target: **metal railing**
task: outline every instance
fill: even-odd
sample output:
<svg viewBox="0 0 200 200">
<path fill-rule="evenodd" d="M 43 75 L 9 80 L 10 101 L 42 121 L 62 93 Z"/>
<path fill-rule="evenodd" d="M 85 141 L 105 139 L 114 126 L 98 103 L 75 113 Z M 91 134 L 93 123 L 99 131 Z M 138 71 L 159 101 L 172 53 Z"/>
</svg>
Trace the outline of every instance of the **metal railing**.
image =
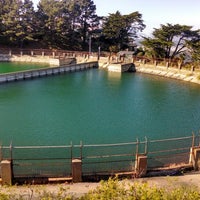
<svg viewBox="0 0 200 200">
<path fill-rule="evenodd" d="M 39 56 L 59 57 L 67 57 L 84 56 L 88 55 L 89 53 L 85 51 L 70 51 L 66 50 L 48 49 L 30 49 L 12 48 L 0 48 L 0 54 L 9 55 L 20 55 Z"/>
<path fill-rule="evenodd" d="M 149 140 L 146 138 L 142 141 L 136 140 L 136 142 L 112 144 L 96 144 L 90 145 L 81 143 L 74 145 L 74 144 L 59 146 L 14 146 L 11 142 L 10 146 L 1 146 L 0 151 L 0 160 L 11 160 L 13 165 L 13 174 L 15 178 L 20 177 L 62 177 L 71 176 L 71 170 L 72 159 L 80 159 L 82 162 L 82 175 L 88 175 L 109 174 L 111 175 L 122 171 L 130 172 L 134 170 L 136 158 L 137 155 L 146 155 L 148 160 L 148 169 L 156 168 L 169 167 L 175 165 L 183 165 L 189 163 L 190 149 L 192 147 L 200 145 L 200 135 L 196 135 L 192 135 L 187 137 L 174 138 L 158 140 Z"/>
</svg>

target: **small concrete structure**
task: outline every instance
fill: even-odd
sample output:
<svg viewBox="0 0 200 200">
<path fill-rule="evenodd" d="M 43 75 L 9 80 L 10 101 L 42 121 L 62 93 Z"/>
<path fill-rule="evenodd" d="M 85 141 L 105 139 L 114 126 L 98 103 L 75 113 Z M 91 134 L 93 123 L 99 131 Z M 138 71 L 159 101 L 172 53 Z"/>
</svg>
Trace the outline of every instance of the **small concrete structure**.
<svg viewBox="0 0 200 200">
<path fill-rule="evenodd" d="M 86 63 L 76 64 L 62 66 L 58 67 L 51 67 L 47 68 L 30 70 L 17 72 L 2 74 L 0 74 L 0 83 L 9 82 L 13 81 L 29 79 L 37 77 L 47 76 L 64 73 L 78 71 L 84 70 L 96 67 L 98 67 L 98 62 L 90 62 Z"/>
<path fill-rule="evenodd" d="M 12 174 L 13 174 L 12 169 L 12 162 L 8 160 L 4 160 L 2 161 L 1 162 L 1 172 L 2 184 L 5 185 L 12 185 L 12 177 L 13 179 Z"/>
<path fill-rule="evenodd" d="M 191 147 L 190 152 L 190 158 L 189 163 L 193 165 L 194 170 L 200 170 L 200 147 Z"/>
<path fill-rule="evenodd" d="M 8 55 L 0 54 L 0 61 L 7 62 L 21 62 L 38 63 L 45 63 L 49 64 L 53 66 L 61 66 L 69 64 L 75 64 L 76 62 L 76 58 L 70 57 L 62 57 L 64 58 L 55 57 L 55 55 L 51 58 L 48 56 L 34 56 L 34 52 L 32 50 L 31 55 L 32 56 L 24 55 L 22 53 L 18 56 L 19 55 L 11 55 L 13 56 Z"/>
<path fill-rule="evenodd" d="M 82 160 L 80 159 L 73 159 L 72 162 L 72 179 L 74 183 L 81 182 L 82 182 Z"/>
<path fill-rule="evenodd" d="M 145 155 L 140 154 L 136 155 L 136 160 L 135 167 L 136 177 L 139 177 L 137 178 L 145 176 L 147 172 L 147 156 Z"/>
<path fill-rule="evenodd" d="M 125 64 L 115 63 L 117 64 L 109 64 L 107 68 L 108 68 L 108 71 L 117 72 L 121 72 L 119 73 L 125 72 L 132 71 L 130 72 L 135 72 L 135 67 L 133 63 L 129 63 Z"/>
</svg>

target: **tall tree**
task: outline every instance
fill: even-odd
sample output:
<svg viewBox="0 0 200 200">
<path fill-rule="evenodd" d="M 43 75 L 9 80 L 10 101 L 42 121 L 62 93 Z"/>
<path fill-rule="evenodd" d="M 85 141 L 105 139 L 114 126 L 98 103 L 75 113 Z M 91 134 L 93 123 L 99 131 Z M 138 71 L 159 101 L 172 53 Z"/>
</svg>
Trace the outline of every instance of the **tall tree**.
<svg viewBox="0 0 200 200">
<path fill-rule="evenodd" d="M 137 36 L 137 33 L 145 28 L 145 26 L 142 19 L 142 15 L 138 12 L 134 12 L 128 15 L 123 15 L 118 11 L 114 14 L 110 14 L 105 20 L 105 21 L 103 25 L 103 34 L 106 40 L 108 41 L 110 45 L 109 49 L 112 51 L 120 51 L 118 50 L 124 49 L 128 47 L 130 42 L 134 40 Z"/>
<path fill-rule="evenodd" d="M 71 13 L 71 15 L 72 27 L 75 32 L 79 33 L 79 34 L 81 38 L 82 50 L 86 50 L 88 49 L 88 45 L 89 39 L 92 35 L 93 31 L 94 31 L 98 28 L 99 22 L 99 18 L 96 13 L 96 7 L 93 1 L 91 0 L 70 0 L 69 7 L 70 5 L 69 10 Z"/>
<path fill-rule="evenodd" d="M 59 47 L 58 43 L 59 43 L 61 28 L 63 24 L 62 11 L 63 11 L 62 2 L 58 0 L 41 0 L 39 3 L 38 7 L 37 16 L 38 21 L 37 26 L 40 32 L 40 34 L 38 34 L 38 36 L 43 43 L 43 44 L 53 48 L 57 48 Z"/>
<path fill-rule="evenodd" d="M 196 31 L 198 32 L 198 37 L 191 39 L 193 40 L 187 41 L 187 46 L 190 50 L 190 51 L 192 58 L 193 62 L 198 64 L 199 66 L 200 62 L 200 30 Z"/>
<path fill-rule="evenodd" d="M 34 41 L 35 22 L 35 12 L 33 6 L 33 2 L 30 0 L 24 0 L 22 4 L 21 3 L 20 11 L 19 13 L 20 17 L 17 28 L 19 28 L 16 30 L 16 34 L 18 38 L 19 44 L 20 42 L 20 47 L 23 47 L 24 42 Z"/>
<path fill-rule="evenodd" d="M 22 1 L 20 0 L 4 0 L 1 5 L 1 14 L 2 32 L 3 36 L 7 39 L 10 44 L 14 44 L 16 45 L 18 41 L 17 30 L 19 27 L 20 14 L 20 10 L 22 3 Z"/>
<path fill-rule="evenodd" d="M 142 43 L 153 57 L 170 58 L 172 59 L 177 56 L 184 53 L 187 49 L 186 47 L 187 41 L 191 41 L 198 36 L 198 32 L 197 31 L 193 31 L 191 26 L 181 25 L 177 24 L 173 25 L 168 23 L 167 25 L 161 25 L 161 28 L 157 29 L 154 30 L 153 34 L 153 38 L 144 38 L 144 40 Z"/>
</svg>

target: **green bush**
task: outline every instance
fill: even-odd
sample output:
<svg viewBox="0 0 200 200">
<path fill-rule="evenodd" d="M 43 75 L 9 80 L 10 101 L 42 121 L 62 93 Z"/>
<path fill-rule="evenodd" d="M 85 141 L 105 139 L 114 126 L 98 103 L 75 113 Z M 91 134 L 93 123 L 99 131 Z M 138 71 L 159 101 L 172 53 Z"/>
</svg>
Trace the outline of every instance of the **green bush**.
<svg viewBox="0 0 200 200">
<path fill-rule="evenodd" d="M 98 199 L 105 200 L 155 200 L 199 200 L 200 198 L 200 194 L 197 189 L 198 188 L 192 187 L 183 187 L 185 186 L 176 187 L 173 189 L 168 190 L 165 188 L 160 188 L 155 186 L 151 186 L 146 183 L 141 183 L 135 182 L 132 184 L 125 184 L 125 182 L 120 182 L 116 179 L 108 179 L 110 180 L 101 182 L 101 186 L 99 187 L 95 190 L 90 192 L 81 198 L 81 200 L 94 200 Z"/>
<path fill-rule="evenodd" d="M 116 178 L 106 181 L 101 181 L 100 186 L 81 197 L 77 197 L 69 195 L 69 191 L 65 187 L 61 187 L 57 192 L 48 192 L 44 189 L 40 188 L 29 196 L 25 196 L 22 194 L 15 195 L 11 194 L 10 195 L 0 192 L 0 200 L 11 200 L 9 199 L 16 200 L 30 199 L 49 200 L 99 200 L 97 199 L 104 200 L 200 200 L 200 193 L 196 187 L 188 186 L 174 186 L 176 184 L 172 182 L 169 184 L 173 184 L 173 188 L 167 184 L 165 188 L 162 187 L 152 186 L 147 183 L 140 183 L 137 181 L 131 183 L 127 181 L 120 181 Z"/>
</svg>

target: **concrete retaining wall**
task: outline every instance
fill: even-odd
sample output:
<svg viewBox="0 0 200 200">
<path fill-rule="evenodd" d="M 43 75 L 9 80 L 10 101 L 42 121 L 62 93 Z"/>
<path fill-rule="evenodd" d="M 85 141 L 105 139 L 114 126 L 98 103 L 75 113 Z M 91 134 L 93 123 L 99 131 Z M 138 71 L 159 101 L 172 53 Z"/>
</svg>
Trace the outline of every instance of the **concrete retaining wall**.
<svg viewBox="0 0 200 200">
<path fill-rule="evenodd" d="M 12 73 L 0 74 L 0 83 L 10 82 L 13 81 L 29 79 L 37 77 L 47 76 L 64 73 L 69 72 L 84 70 L 91 68 L 97 68 L 98 66 L 98 62 L 88 62 L 90 63 L 85 63 L 68 65 L 59 67 L 44 68 L 42 69 L 32 70 L 17 72 Z"/>
<path fill-rule="evenodd" d="M 133 71 L 135 71 L 135 67 L 133 63 L 128 63 L 126 64 L 109 64 L 107 68 L 109 72 L 110 71 L 115 72 L 121 72 L 119 73 L 123 72 L 126 72 L 130 70 Z"/>
<path fill-rule="evenodd" d="M 30 56 L 26 55 L 20 56 L 14 55 L 10 56 L 8 55 L 0 54 L 0 61 L 7 62 L 21 62 L 38 63 L 46 63 L 51 65 L 52 66 L 61 66 L 69 64 L 76 63 L 76 59 L 74 58 L 57 58 L 59 57 L 52 58 L 48 56 Z"/>
<path fill-rule="evenodd" d="M 182 69 L 169 67 L 163 66 L 147 65 L 148 64 L 135 63 L 136 67 L 136 72 L 140 72 L 143 73 L 156 75 L 174 79 L 181 80 L 194 83 L 200 84 L 200 78 L 199 80 L 200 74 L 200 73 L 190 70 L 186 70 Z"/>
</svg>

